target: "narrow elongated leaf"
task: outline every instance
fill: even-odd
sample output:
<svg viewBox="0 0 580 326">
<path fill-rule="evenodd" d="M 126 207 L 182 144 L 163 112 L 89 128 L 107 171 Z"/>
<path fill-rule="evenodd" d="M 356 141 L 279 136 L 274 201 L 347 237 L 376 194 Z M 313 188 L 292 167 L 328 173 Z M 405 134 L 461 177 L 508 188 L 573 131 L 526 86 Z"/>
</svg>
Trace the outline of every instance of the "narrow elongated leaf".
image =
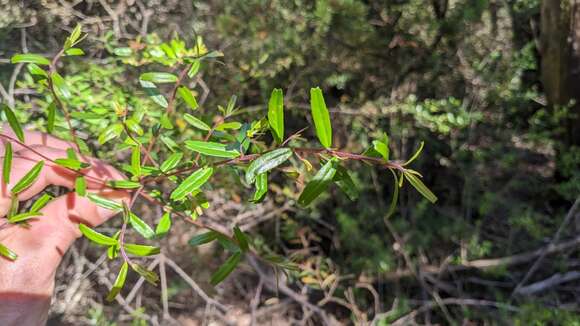
<svg viewBox="0 0 580 326">
<path fill-rule="evenodd" d="M 11 59 L 11 63 L 15 64 L 16 63 L 33 63 L 39 65 L 50 65 L 50 61 L 46 58 L 41 55 L 37 54 L 28 53 L 24 54 L 20 54 L 14 55 Z"/>
<path fill-rule="evenodd" d="M 37 212 L 41 210 L 53 197 L 51 195 L 44 193 L 43 195 L 36 200 L 33 204 L 30 209 L 31 212 Z"/>
<path fill-rule="evenodd" d="M 196 246 L 208 243 L 213 241 L 217 239 L 219 234 L 217 232 L 213 231 L 209 231 L 209 232 L 197 235 L 190 239 L 188 243 L 192 246 Z"/>
<path fill-rule="evenodd" d="M 430 191 L 418 177 L 413 174 L 409 173 L 404 173 L 405 178 L 406 178 L 416 190 L 428 200 L 432 203 L 434 203 L 437 201 L 437 197 Z"/>
<path fill-rule="evenodd" d="M 133 263 L 132 265 L 131 263 L 131 268 L 145 279 L 146 281 L 155 286 L 157 286 L 157 282 L 159 281 L 159 278 L 157 274 L 152 271 L 151 271 L 140 265 L 135 263 Z"/>
<path fill-rule="evenodd" d="M 32 63 L 30 63 L 27 65 L 27 69 L 31 75 L 32 75 L 35 80 L 43 80 L 47 78 L 48 78 L 48 74 L 45 70 L 41 68 L 37 65 Z"/>
<path fill-rule="evenodd" d="M 235 268 L 241 260 L 242 253 L 238 252 L 230 256 L 226 261 L 212 276 L 210 282 L 214 286 L 218 284 L 224 280 Z"/>
<path fill-rule="evenodd" d="M 212 128 L 211 127 L 201 120 L 197 118 L 190 114 L 185 113 L 183 117 L 185 121 L 196 128 L 200 129 L 201 130 L 208 131 Z"/>
<path fill-rule="evenodd" d="M 121 189 L 135 189 L 140 187 L 142 185 L 138 182 L 126 180 L 111 180 L 106 182 L 108 185 L 114 188 Z"/>
<path fill-rule="evenodd" d="M 90 164 L 83 162 L 80 161 L 74 158 L 59 158 L 55 160 L 55 163 L 63 167 L 77 171 L 81 169 L 87 168 L 91 165 Z"/>
<path fill-rule="evenodd" d="M 37 179 L 44 166 L 44 161 L 39 161 L 34 165 L 32 169 L 23 176 L 15 185 L 11 190 L 12 194 L 17 194 L 24 190 L 34 183 Z"/>
<path fill-rule="evenodd" d="M 231 149 L 229 145 L 214 142 L 194 141 L 185 141 L 186 147 L 193 151 L 198 152 L 204 155 L 217 157 L 228 158 L 235 158 L 241 155 L 236 149 Z"/>
<path fill-rule="evenodd" d="M 255 182 L 256 191 L 255 192 L 253 197 L 252 202 L 257 203 L 263 200 L 268 190 L 268 173 L 263 173 L 258 175 L 257 176 Z"/>
<path fill-rule="evenodd" d="M 10 223 L 16 223 L 21 222 L 34 218 L 44 215 L 42 213 L 38 212 L 26 212 L 28 213 L 23 213 L 15 215 L 12 216 L 8 219 Z"/>
<path fill-rule="evenodd" d="M 194 76 L 199 71 L 200 65 L 200 60 L 196 59 L 191 63 L 191 67 L 188 71 L 188 77 L 190 78 Z"/>
<path fill-rule="evenodd" d="M 103 197 L 93 193 L 88 193 L 87 196 L 89 200 L 90 200 L 98 206 L 104 208 L 115 211 L 121 211 L 123 208 L 122 204 L 121 204 L 117 202 Z"/>
<path fill-rule="evenodd" d="M 85 54 L 85 53 L 82 49 L 78 48 L 70 48 L 66 50 L 65 53 L 66 56 L 81 56 Z"/>
<path fill-rule="evenodd" d="M 164 72 L 149 72 L 145 73 L 140 76 L 140 80 L 155 83 L 173 83 L 177 81 L 177 76 L 173 74 Z"/>
<path fill-rule="evenodd" d="M 170 229 L 172 224 L 171 215 L 169 212 L 165 212 L 156 227 L 155 232 L 156 236 L 160 238 L 164 236 L 168 233 Z"/>
<path fill-rule="evenodd" d="M 180 162 L 184 154 L 180 152 L 176 152 L 171 155 L 161 164 L 160 169 L 164 173 L 169 171 L 175 168 Z"/>
<path fill-rule="evenodd" d="M 282 143 L 284 139 L 284 121 L 283 98 L 283 93 L 281 89 L 274 89 L 271 94 L 269 101 L 268 108 L 268 120 L 272 134 L 277 143 Z"/>
<path fill-rule="evenodd" d="M 13 153 L 12 146 L 10 142 L 6 142 L 5 147 L 5 149 L 3 161 L 3 173 L 2 171 L 3 179 L 3 183 L 7 185 L 10 181 L 10 176 L 12 164 Z"/>
<path fill-rule="evenodd" d="M 19 256 L 7 247 L 0 243 L 0 255 L 10 260 L 15 261 L 18 257 Z"/>
<path fill-rule="evenodd" d="M 109 141 L 115 138 L 120 136 L 123 131 L 123 126 L 120 124 L 115 124 L 110 127 L 104 129 L 102 133 L 99 135 L 98 140 L 99 144 L 104 144 Z"/>
<path fill-rule="evenodd" d="M 383 142 L 378 140 L 375 140 L 372 142 L 374 150 L 381 155 L 382 158 L 386 160 L 389 160 L 389 152 L 388 143 Z"/>
<path fill-rule="evenodd" d="M 213 173 L 213 168 L 209 167 L 204 167 L 194 172 L 182 182 L 179 185 L 171 194 L 170 197 L 173 200 L 181 200 L 194 191 L 199 189 L 203 184 L 207 182 Z"/>
<path fill-rule="evenodd" d="M 77 176 L 75 180 L 75 190 L 78 195 L 84 197 L 86 194 L 87 185 L 86 180 L 84 176 Z"/>
<path fill-rule="evenodd" d="M 53 133 L 55 124 L 56 112 L 56 106 L 55 102 L 51 102 L 47 108 L 47 125 L 46 125 L 48 133 Z"/>
<path fill-rule="evenodd" d="M 249 246 L 248 239 L 245 233 L 237 226 L 235 226 L 234 229 L 234 235 L 237 241 L 240 248 L 243 252 L 247 252 L 249 250 Z"/>
<path fill-rule="evenodd" d="M 96 231 L 81 223 L 80 225 L 79 223 L 79 229 L 84 236 L 93 242 L 99 245 L 106 246 L 110 246 L 115 245 L 119 242 L 117 240 L 111 237 L 102 234 Z"/>
<path fill-rule="evenodd" d="M 337 164 L 337 171 L 334 177 L 334 181 L 339 187 L 347 196 L 350 200 L 354 201 L 358 198 L 359 194 L 358 188 L 345 168 Z"/>
<path fill-rule="evenodd" d="M 141 155 L 140 146 L 134 146 L 132 147 L 131 160 L 131 166 L 133 173 L 134 177 L 139 177 L 141 174 Z"/>
<path fill-rule="evenodd" d="M 57 71 L 51 73 L 51 80 L 57 92 L 59 92 L 63 97 L 67 99 L 71 98 L 72 94 L 69 88 L 64 79 Z"/>
<path fill-rule="evenodd" d="M 249 185 L 255 181 L 257 175 L 267 172 L 275 168 L 288 160 L 292 156 L 293 152 L 290 148 L 281 148 L 266 153 L 262 155 L 253 161 L 249 166 L 246 172 L 246 181 Z"/>
<path fill-rule="evenodd" d="M 124 262 L 114 283 L 112 288 L 105 299 L 109 302 L 113 301 L 118 294 L 119 294 L 123 287 L 125 282 L 128 270 L 128 263 Z"/>
<path fill-rule="evenodd" d="M 131 244 L 124 244 L 124 248 L 127 253 L 138 256 L 142 256 L 140 257 L 155 255 L 160 253 L 160 249 L 157 247 L 145 245 Z"/>
<path fill-rule="evenodd" d="M 397 206 L 399 191 L 399 181 L 397 175 L 395 171 L 391 169 L 389 169 L 392 174 L 394 179 L 393 190 L 393 194 L 392 196 L 390 205 L 385 218 L 390 218 L 395 212 Z"/>
<path fill-rule="evenodd" d="M 153 230 L 149 225 L 136 215 L 132 213 L 129 216 L 130 225 L 142 236 L 147 239 L 151 239 L 155 236 L 155 232 Z"/>
<path fill-rule="evenodd" d="M 149 81 L 141 80 L 139 82 L 143 88 L 145 92 L 153 101 L 159 105 L 164 108 L 168 108 L 168 103 L 166 98 L 161 94 L 155 84 Z"/>
<path fill-rule="evenodd" d="M 329 112 L 326 106 L 322 92 L 320 88 L 316 87 L 311 89 L 310 93 L 311 109 L 312 115 L 314 122 L 317 135 L 320 142 L 324 147 L 329 148 L 332 146 L 332 129 Z"/>
<path fill-rule="evenodd" d="M 185 86 L 180 86 L 178 89 L 178 93 L 185 103 L 189 106 L 191 110 L 195 110 L 198 108 L 198 104 L 195 97 L 189 89 Z"/>
<path fill-rule="evenodd" d="M 233 130 L 237 130 L 241 128 L 242 126 L 243 125 L 239 122 L 237 122 L 233 121 L 235 122 L 230 122 L 222 123 L 214 128 L 218 131 Z"/>
<path fill-rule="evenodd" d="M 17 137 L 21 142 L 25 142 L 23 130 L 14 113 L 11 108 L 7 105 L 6 104 L 2 104 L 2 108 L 5 114 L 9 124 L 11 128 Z"/>
<path fill-rule="evenodd" d="M 422 151 L 424 146 L 424 142 L 422 141 L 419 148 L 410 159 L 403 164 L 403 166 L 407 165 L 411 163 L 416 159 L 417 159 Z"/>
<path fill-rule="evenodd" d="M 323 166 L 306 186 L 298 199 L 298 203 L 303 206 L 307 206 L 308 205 L 323 192 L 327 189 L 329 185 L 332 181 L 336 172 L 337 159 L 333 157 L 323 165 Z"/>
</svg>

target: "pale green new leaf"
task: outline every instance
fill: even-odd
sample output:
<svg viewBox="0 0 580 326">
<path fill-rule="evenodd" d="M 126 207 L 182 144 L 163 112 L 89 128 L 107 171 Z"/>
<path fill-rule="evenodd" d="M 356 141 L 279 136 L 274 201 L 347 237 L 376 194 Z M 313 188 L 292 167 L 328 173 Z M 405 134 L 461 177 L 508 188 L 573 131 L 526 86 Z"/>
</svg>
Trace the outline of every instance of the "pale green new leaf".
<svg viewBox="0 0 580 326">
<path fill-rule="evenodd" d="M 148 73 L 144 73 L 140 76 L 140 80 L 155 83 L 173 83 L 177 81 L 178 77 L 175 75 L 170 73 L 162 72 L 146 72 Z"/>
<path fill-rule="evenodd" d="M 185 103 L 189 106 L 191 110 L 195 110 L 198 108 L 198 104 L 195 97 L 189 89 L 185 86 L 180 86 L 178 89 L 178 93 Z"/>
<path fill-rule="evenodd" d="M 147 239 L 151 239 L 155 236 L 155 232 L 153 230 L 149 225 L 136 215 L 130 212 L 129 217 L 129 221 L 132 227 L 142 236 Z"/>
<path fill-rule="evenodd" d="M 180 152 L 176 152 L 171 155 L 161 164 L 160 169 L 161 171 L 165 173 L 172 170 L 173 169 L 178 166 L 184 154 Z"/>
<path fill-rule="evenodd" d="M 131 244 L 124 244 L 124 250 L 129 254 L 143 257 L 148 256 L 155 255 L 160 253 L 160 248 L 152 246 L 145 245 Z"/>
<path fill-rule="evenodd" d="M 16 223 L 25 221 L 30 219 L 39 217 L 43 215 L 42 213 L 33 211 L 31 212 L 23 213 L 11 216 L 8 220 L 11 223 Z"/>
<path fill-rule="evenodd" d="M 80 225 L 79 223 L 79 229 L 84 236 L 93 242 L 99 245 L 106 246 L 110 246 L 115 245 L 119 242 L 117 240 L 111 237 L 107 236 L 95 231 L 87 226 L 81 223 Z"/>
<path fill-rule="evenodd" d="M 25 53 L 27 54 L 17 54 L 11 57 L 11 63 L 15 64 L 16 63 L 32 63 L 40 65 L 50 65 L 50 61 L 42 55 L 30 53 Z"/>
<path fill-rule="evenodd" d="M 43 195 L 36 200 L 33 204 L 30 209 L 31 212 L 37 212 L 41 210 L 53 197 L 51 195 L 44 193 Z"/>
<path fill-rule="evenodd" d="M 204 155 L 217 157 L 228 158 L 235 158 L 241 155 L 240 154 L 239 151 L 230 148 L 230 145 L 223 144 L 214 142 L 194 141 L 185 141 L 186 147 L 193 151 L 198 152 Z"/>
<path fill-rule="evenodd" d="M 15 253 L 7 247 L 0 243 L 0 255 L 10 260 L 15 261 L 18 257 L 16 253 Z"/>
<path fill-rule="evenodd" d="M 268 108 L 268 120 L 272 134 L 277 143 L 281 144 L 284 139 L 284 124 L 283 93 L 281 89 L 274 89 L 271 94 L 269 101 Z"/>
</svg>

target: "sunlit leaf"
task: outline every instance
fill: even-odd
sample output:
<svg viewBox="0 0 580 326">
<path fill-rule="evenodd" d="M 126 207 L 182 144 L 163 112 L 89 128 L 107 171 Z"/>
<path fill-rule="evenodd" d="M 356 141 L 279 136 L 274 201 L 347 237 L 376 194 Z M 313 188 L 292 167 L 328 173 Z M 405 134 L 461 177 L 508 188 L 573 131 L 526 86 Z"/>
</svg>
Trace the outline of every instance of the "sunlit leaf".
<svg viewBox="0 0 580 326">
<path fill-rule="evenodd" d="M 54 86 L 57 92 L 65 98 L 67 99 L 71 98 L 72 94 L 69 88 L 64 79 L 58 72 L 54 71 L 55 72 L 52 72 L 50 76 L 52 83 Z"/>
<path fill-rule="evenodd" d="M 155 233 L 151 227 L 145 222 L 135 214 L 131 213 L 130 215 L 129 213 L 129 220 L 132 227 L 142 236 L 147 239 L 151 239 L 155 237 Z"/>
<path fill-rule="evenodd" d="M 164 236 L 168 233 L 170 229 L 172 224 L 171 215 L 169 212 L 165 212 L 156 227 L 155 232 L 156 236 L 160 238 Z"/>
<path fill-rule="evenodd" d="M 10 260 L 15 261 L 18 257 L 19 256 L 7 247 L 0 243 L 0 255 Z"/>
<path fill-rule="evenodd" d="M 316 87 L 311 89 L 310 94 L 311 111 L 314 122 L 317 135 L 320 142 L 324 147 L 329 148 L 332 146 L 332 129 L 329 112 L 326 106 L 322 92 L 320 88 Z"/>
<path fill-rule="evenodd" d="M 50 65 L 50 61 L 46 58 L 44 56 L 37 54 L 28 53 L 24 54 L 17 54 L 11 57 L 11 63 L 32 63 L 40 65 Z"/>
<path fill-rule="evenodd" d="M 86 180 L 84 176 L 77 176 L 75 180 L 75 190 L 78 195 L 84 197 L 86 194 L 87 185 Z"/>
<path fill-rule="evenodd" d="M 128 263 L 125 261 L 122 265 L 118 275 L 114 283 L 112 288 L 105 299 L 109 302 L 113 301 L 118 294 L 119 294 L 123 287 L 125 282 L 128 270 Z"/>
<path fill-rule="evenodd" d="M 272 134 L 277 143 L 282 143 L 284 139 L 284 124 L 283 93 L 281 89 L 274 89 L 271 94 L 269 101 L 268 108 L 268 120 Z"/>
<path fill-rule="evenodd" d="M 157 247 L 145 245 L 131 244 L 124 244 L 124 250 L 129 254 L 130 254 L 143 257 L 148 256 L 155 255 L 160 253 L 160 249 Z"/>
<path fill-rule="evenodd" d="M 11 216 L 8 220 L 11 223 L 16 223 L 25 221 L 30 219 L 39 217 L 43 215 L 42 213 L 32 211 L 34 212 L 31 212 L 23 213 Z"/>
<path fill-rule="evenodd" d="M 173 83 L 177 81 L 178 77 L 175 75 L 170 73 L 162 72 L 149 72 L 141 74 L 141 75 L 139 79 L 143 81 L 146 81 L 154 83 Z"/>
<path fill-rule="evenodd" d="M 110 246 L 115 245 L 119 242 L 117 240 L 111 237 L 107 236 L 95 231 L 87 226 L 81 223 L 80 225 L 79 223 L 79 229 L 84 236 L 93 242 L 99 245 L 106 246 Z"/>
<path fill-rule="evenodd" d="M 178 93 L 185 103 L 189 106 L 191 110 L 195 110 L 198 108 L 198 104 L 195 97 L 189 89 L 185 86 L 180 86 L 178 89 Z"/>
<path fill-rule="evenodd" d="M 257 175 L 256 177 L 255 184 L 256 190 L 253 197 L 252 202 L 257 203 L 263 200 L 268 190 L 268 173 L 266 172 L 267 173 L 262 173 Z"/>
<path fill-rule="evenodd" d="M 168 108 L 168 103 L 166 98 L 161 94 L 155 84 L 149 81 L 141 80 L 139 80 L 139 81 L 145 92 L 153 101 L 159 105 L 164 108 Z"/>
<path fill-rule="evenodd" d="M 88 163 L 82 162 L 76 159 L 70 158 L 57 158 L 59 159 L 55 159 L 55 163 L 63 167 L 77 171 L 81 169 L 87 168 L 91 165 Z"/>
<path fill-rule="evenodd" d="M 250 184 L 254 182 L 257 175 L 267 172 L 275 168 L 288 160 L 292 156 L 293 152 L 290 148 L 280 148 L 266 153 L 262 155 L 253 161 L 252 162 L 247 169 L 245 178 L 247 183 Z"/>
<path fill-rule="evenodd" d="M 24 190 L 33 184 L 37 179 L 44 166 L 44 161 L 39 161 L 17 182 L 11 190 L 12 194 L 17 194 Z"/>
<path fill-rule="evenodd" d="M 165 173 L 172 170 L 173 169 L 178 166 L 184 154 L 180 152 L 176 152 L 171 155 L 161 164 L 160 169 L 161 171 Z"/>
<path fill-rule="evenodd" d="M 185 142 L 187 148 L 193 151 L 198 152 L 204 155 L 217 157 L 228 158 L 235 158 L 241 155 L 240 154 L 239 151 L 230 148 L 230 145 L 223 144 L 214 142 L 194 141 L 189 140 Z"/>
<path fill-rule="evenodd" d="M 30 209 L 31 212 L 36 212 L 40 211 L 43 207 L 45 207 L 48 202 L 53 198 L 51 195 L 44 193 L 34 202 Z"/>
<path fill-rule="evenodd" d="M 82 49 L 78 48 L 70 48 L 66 50 L 65 53 L 68 56 L 81 56 L 85 54 L 85 53 Z"/>
<path fill-rule="evenodd" d="M 187 114 L 187 113 L 183 115 L 184 120 L 191 125 L 201 130 L 208 131 L 212 128 L 211 127 L 201 120 L 197 118 L 190 114 Z"/>
<path fill-rule="evenodd" d="M 119 203 L 110 199 L 108 199 L 93 193 L 87 193 L 87 198 L 100 207 L 114 211 L 121 211 L 123 208 L 122 204 Z"/>
<path fill-rule="evenodd" d="M 121 189 L 135 189 L 140 187 L 142 185 L 138 182 L 126 180 L 109 180 L 106 184 L 114 188 Z"/>
<path fill-rule="evenodd" d="M 195 171 L 191 175 L 181 182 L 177 188 L 171 193 L 170 198 L 173 200 L 181 200 L 194 191 L 199 189 L 203 184 L 207 182 L 213 173 L 213 168 L 209 167 L 205 167 Z"/>
<path fill-rule="evenodd" d="M 120 124 L 115 124 L 111 126 L 104 129 L 99 136 L 98 139 L 99 144 L 104 144 L 107 142 L 120 136 L 123 131 L 123 126 Z"/>
</svg>

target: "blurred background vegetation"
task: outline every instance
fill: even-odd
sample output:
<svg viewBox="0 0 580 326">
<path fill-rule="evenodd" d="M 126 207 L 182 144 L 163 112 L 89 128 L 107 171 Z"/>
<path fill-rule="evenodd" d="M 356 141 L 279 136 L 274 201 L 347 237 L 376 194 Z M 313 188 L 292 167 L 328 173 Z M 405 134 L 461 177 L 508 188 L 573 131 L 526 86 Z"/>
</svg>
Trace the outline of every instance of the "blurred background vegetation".
<svg viewBox="0 0 580 326">
<path fill-rule="evenodd" d="M 327 322 L 345 324 L 580 325 L 580 259 L 578 255 L 580 216 L 572 207 L 580 194 L 580 111 L 576 100 L 580 92 L 580 4 L 575 0 L 217 0 L 200 1 L 178 0 L 36 0 L 26 1 L 0 0 L 0 93 L 3 100 L 15 106 L 31 127 L 42 125 L 44 117 L 39 108 L 48 104 L 38 97 L 25 68 L 8 64 L 13 53 L 30 52 L 52 54 L 78 22 L 89 35 L 83 46 L 87 55 L 67 63 L 67 77 L 75 86 L 75 105 L 84 113 L 112 110 L 114 101 L 123 101 L 144 110 L 151 104 L 135 82 L 143 66 L 152 62 L 171 71 L 171 61 L 155 60 L 155 52 L 182 39 L 189 48 L 202 41 L 208 49 L 222 51 L 224 56 L 204 65 L 194 84 L 203 111 L 210 116 L 234 94 L 244 116 L 264 116 L 271 89 L 281 86 L 285 93 L 288 129 L 297 131 L 308 117 L 308 88 L 320 85 L 331 109 L 337 147 L 361 153 L 373 139 L 388 134 L 392 158 L 409 158 L 423 140 L 426 148 L 414 167 L 425 175 L 425 182 L 440 198 L 433 206 L 413 190 L 403 189 L 396 215 L 383 222 L 392 192 L 391 174 L 362 165 L 352 166 L 361 196 L 353 203 L 337 190 L 306 211 L 287 201 L 285 183 L 270 185 L 275 194 L 260 206 L 243 202 L 228 185 L 233 181 L 224 177 L 221 191 L 216 189 L 205 217 L 217 225 L 244 225 L 259 246 L 295 259 L 304 270 L 281 278 L 277 288 L 272 274 L 249 263 L 217 289 L 208 285 L 208 276 L 221 259 L 219 248 L 192 250 L 186 242 L 197 231 L 178 221 L 164 247 L 167 256 L 219 304 L 204 301 L 188 282 L 173 269 L 169 270 L 169 315 L 163 313 L 159 288 L 137 288 L 128 302 L 110 305 L 103 300 L 115 272 L 85 242 L 79 241 L 61 265 L 52 316 L 55 325 L 242 324 L 320 324 Z M 119 47 L 141 54 L 119 60 Z M 107 159 L 116 153 L 102 146 L 95 155 Z M 97 134 L 108 125 L 95 124 L 85 134 Z M 149 220 L 158 220 L 160 212 L 149 211 Z"/>
</svg>

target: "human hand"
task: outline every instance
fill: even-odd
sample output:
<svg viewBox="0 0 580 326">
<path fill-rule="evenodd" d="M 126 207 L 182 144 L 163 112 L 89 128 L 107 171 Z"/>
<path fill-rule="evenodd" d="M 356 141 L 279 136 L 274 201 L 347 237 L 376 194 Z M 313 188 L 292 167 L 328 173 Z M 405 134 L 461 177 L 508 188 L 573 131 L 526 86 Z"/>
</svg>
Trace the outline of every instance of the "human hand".
<svg viewBox="0 0 580 326">
<path fill-rule="evenodd" d="M 97 206 L 86 198 L 78 195 L 73 191 L 52 200 L 41 210 L 42 216 L 30 221 L 29 228 L 7 223 L 6 216 L 11 204 L 10 189 L 39 161 L 44 159 L 45 165 L 38 179 L 29 187 L 17 195 L 19 201 L 27 200 L 40 193 L 50 184 L 74 189 L 76 174 L 45 159 L 67 158 L 66 148 L 74 148 L 72 144 L 43 133 L 26 131 L 24 146 L 13 142 L 13 160 L 9 185 L 2 184 L 0 191 L 0 242 L 19 256 L 14 262 L 0 257 L 0 325 L 43 325 L 46 321 L 54 286 L 55 274 L 63 256 L 75 239 L 81 236 L 77 223 L 82 223 L 92 226 L 100 225 L 117 213 Z M 87 190 L 114 200 L 129 201 L 129 192 L 106 189 L 103 184 L 107 180 L 117 180 L 125 178 L 119 171 L 97 159 L 83 156 L 80 160 L 90 163 L 90 167 L 82 171 L 86 175 Z M 0 134 L 17 139 L 9 126 L 3 126 Z M 4 155 L 4 145 L 7 137 L 0 137 L 0 155 Z"/>
</svg>

